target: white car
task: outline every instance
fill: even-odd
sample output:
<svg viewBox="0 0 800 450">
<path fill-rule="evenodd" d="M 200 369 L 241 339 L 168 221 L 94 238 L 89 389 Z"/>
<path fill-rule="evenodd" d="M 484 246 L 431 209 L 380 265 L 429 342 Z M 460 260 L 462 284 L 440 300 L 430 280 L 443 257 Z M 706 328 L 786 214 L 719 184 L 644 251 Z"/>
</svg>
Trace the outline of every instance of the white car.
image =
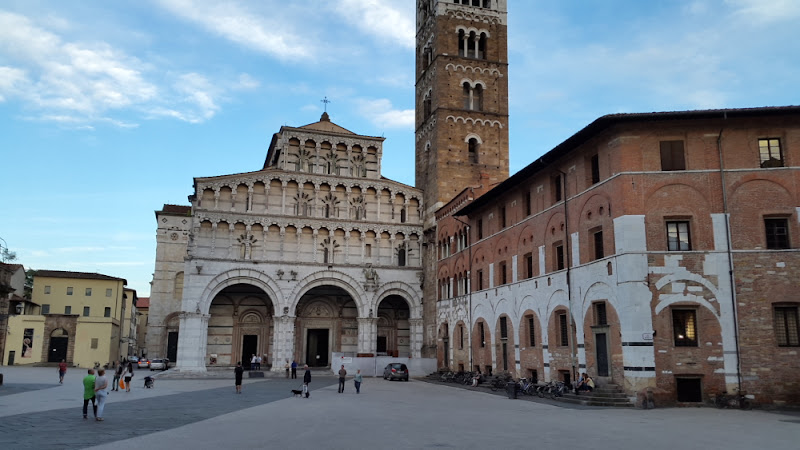
<svg viewBox="0 0 800 450">
<path fill-rule="evenodd" d="M 138 362 L 138 368 L 142 369 L 145 368 L 149 368 L 150 366 L 150 361 L 146 358 L 140 358 Z"/>
<path fill-rule="evenodd" d="M 169 361 L 168 359 L 160 358 L 152 358 L 154 359 L 150 359 L 150 369 L 151 371 L 158 370 L 167 370 L 169 367 Z"/>
</svg>

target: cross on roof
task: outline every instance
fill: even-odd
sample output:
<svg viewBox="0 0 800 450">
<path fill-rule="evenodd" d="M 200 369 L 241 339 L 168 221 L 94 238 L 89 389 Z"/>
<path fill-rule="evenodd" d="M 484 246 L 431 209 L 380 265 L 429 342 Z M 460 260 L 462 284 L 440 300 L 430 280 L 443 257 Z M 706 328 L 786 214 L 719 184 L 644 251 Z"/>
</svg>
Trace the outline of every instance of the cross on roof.
<svg viewBox="0 0 800 450">
<path fill-rule="evenodd" d="M 323 100 L 320 101 L 323 103 L 324 103 L 324 112 L 327 112 L 327 104 L 332 102 L 326 98 L 328 97 L 326 95 Z"/>
</svg>

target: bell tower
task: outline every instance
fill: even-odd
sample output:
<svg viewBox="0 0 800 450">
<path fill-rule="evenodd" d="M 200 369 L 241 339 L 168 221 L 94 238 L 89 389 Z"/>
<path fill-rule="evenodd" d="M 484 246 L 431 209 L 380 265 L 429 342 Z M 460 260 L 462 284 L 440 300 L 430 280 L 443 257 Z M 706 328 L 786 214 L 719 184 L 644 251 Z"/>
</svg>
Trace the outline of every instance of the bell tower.
<svg viewBox="0 0 800 450">
<path fill-rule="evenodd" d="M 507 20 L 507 0 L 417 0 L 416 69 L 416 186 L 424 191 L 426 227 L 433 225 L 433 213 L 467 186 L 478 186 L 482 182 L 492 184 L 505 180 L 509 172 Z"/>
</svg>

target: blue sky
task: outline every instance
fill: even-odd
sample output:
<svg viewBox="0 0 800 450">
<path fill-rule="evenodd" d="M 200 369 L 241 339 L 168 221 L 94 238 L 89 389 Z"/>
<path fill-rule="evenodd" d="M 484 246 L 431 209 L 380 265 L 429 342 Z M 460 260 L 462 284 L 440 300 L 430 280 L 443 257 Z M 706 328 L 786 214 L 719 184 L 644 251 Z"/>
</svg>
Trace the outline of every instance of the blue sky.
<svg viewBox="0 0 800 450">
<path fill-rule="evenodd" d="M 5 1 L 0 4 L 0 184 L 2 191 L 0 235 L 27 268 L 97 272 L 122 277 L 143 296 L 149 295 L 155 256 L 155 211 L 165 203 L 188 204 L 193 178 L 260 170 L 272 135 L 283 125 L 300 126 L 319 120 L 324 95 L 333 102 L 327 107 L 333 121 L 359 134 L 385 136 L 383 176 L 414 185 L 414 62 L 415 8 L 413 0 L 266 1 L 153 0 L 61 2 L 41 0 Z M 800 104 L 800 31 L 800 2 L 795 0 L 622 1 L 606 0 L 509 0 L 510 166 L 514 173 L 601 115 L 612 113 Z"/>
</svg>

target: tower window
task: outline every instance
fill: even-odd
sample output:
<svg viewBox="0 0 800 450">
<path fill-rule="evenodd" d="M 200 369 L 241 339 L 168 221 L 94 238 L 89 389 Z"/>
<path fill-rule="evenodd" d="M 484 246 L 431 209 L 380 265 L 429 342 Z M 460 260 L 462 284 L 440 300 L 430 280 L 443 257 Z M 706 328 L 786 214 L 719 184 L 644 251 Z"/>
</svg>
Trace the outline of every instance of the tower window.
<svg viewBox="0 0 800 450">
<path fill-rule="evenodd" d="M 466 44 L 467 46 L 465 33 L 463 30 L 459 30 L 458 36 L 459 44 L 459 56 L 461 57 L 465 57 L 466 55 Z"/>
<path fill-rule="evenodd" d="M 432 103 L 431 94 L 430 92 L 424 97 L 423 104 L 423 118 L 426 119 L 432 114 Z"/>
<path fill-rule="evenodd" d="M 480 59 L 486 59 L 486 53 L 487 37 L 485 33 L 482 33 L 478 39 L 477 46 L 478 45 L 476 58 Z"/>
<path fill-rule="evenodd" d="M 468 142 L 469 162 L 473 164 L 478 163 L 478 153 L 480 145 L 476 138 L 470 138 Z"/>
<path fill-rule="evenodd" d="M 463 85 L 462 95 L 463 99 L 463 108 L 467 110 L 472 110 L 472 90 L 469 83 L 465 82 Z"/>
<path fill-rule="evenodd" d="M 591 180 L 592 184 L 596 184 L 600 181 L 599 162 L 599 158 L 597 154 L 592 155 L 590 160 L 591 166 Z"/>
<path fill-rule="evenodd" d="M 788 221 L 784 218 L 765 218 L 764 221 L 766 232 L 766 243 L 768 249 L 786 249 L 790 248 L 788 230 Z"/>
<path fill-rule="evenodd" d="M 784 163 L 779 138 L 769 138 L 767 139 L 758 139 L 760 162 L 760 168 L 780 167 L 784 167 Z"/>
<path fill-rule="evenodd" d="M 554 196 L 554 202 L 558 202 L 562 200 L 562 190 L 561 175 L 557 173 L 552 179 L 552 184 Z"/>
<path fill-rule="evenodd" d="M 479 111 L 483 111 L 483 86 L 479 84 L 473 89 L 473 110 Z"/>
</svg>

